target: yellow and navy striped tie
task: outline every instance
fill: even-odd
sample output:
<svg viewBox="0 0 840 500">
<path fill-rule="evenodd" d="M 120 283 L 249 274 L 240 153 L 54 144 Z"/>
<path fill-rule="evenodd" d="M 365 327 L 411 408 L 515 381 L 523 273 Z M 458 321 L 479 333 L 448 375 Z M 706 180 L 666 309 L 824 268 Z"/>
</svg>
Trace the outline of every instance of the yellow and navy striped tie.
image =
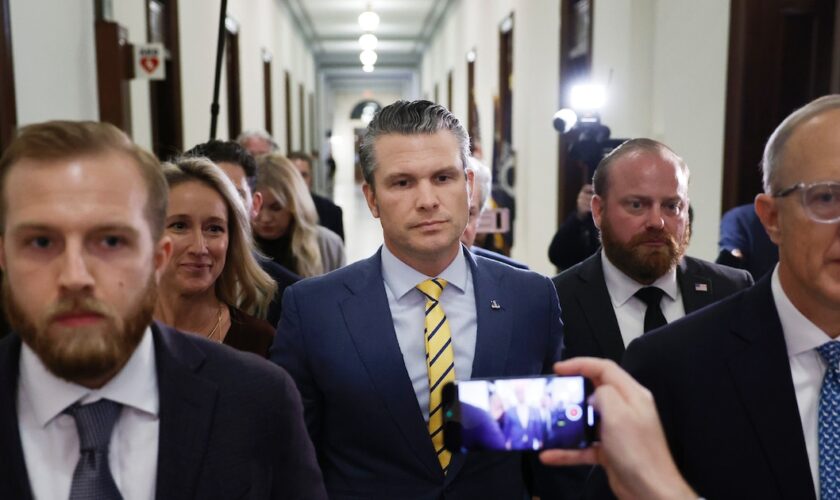
<svg viewBox="0 0 840 500">
<path fill-rule="evenodd" d="M 451 453 L 445 449 L 442 430 L 443 426 L 442 391 L 444 385 L 455 380 L 454 354 L 452 345 L 450 328 L 445 314 L 439 302 L 440 296 L 447 283 L 444 279 L 436 278 L 421 282 L 416 288 L 426 297 L 425 306 L 425 325 L 424 332 L 430 393 L 429 407 L 430 411 L 428 429 L 442 469 L 446 474 L 451 458 Z"/>
</svg>

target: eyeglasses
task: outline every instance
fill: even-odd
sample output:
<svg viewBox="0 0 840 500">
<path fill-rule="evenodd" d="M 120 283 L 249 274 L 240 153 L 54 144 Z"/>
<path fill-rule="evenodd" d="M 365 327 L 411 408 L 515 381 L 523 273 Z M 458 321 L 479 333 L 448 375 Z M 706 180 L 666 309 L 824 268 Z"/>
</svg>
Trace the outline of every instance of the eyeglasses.
<svg viewBox="0 0 840 500">
<path fill-rule="evenodd" d="M 787 188 L 776 192 L 772 196 L 778 198 L 785 197 L 797 190 L 801 192 L 801 203 L 805 211 L 809 218 L 816 222 L 823 223 L 834 223 L 840 221 L 840 182 L 829 181 L 809 184 L 802 183 L 798 183 Z"/>
</svg>

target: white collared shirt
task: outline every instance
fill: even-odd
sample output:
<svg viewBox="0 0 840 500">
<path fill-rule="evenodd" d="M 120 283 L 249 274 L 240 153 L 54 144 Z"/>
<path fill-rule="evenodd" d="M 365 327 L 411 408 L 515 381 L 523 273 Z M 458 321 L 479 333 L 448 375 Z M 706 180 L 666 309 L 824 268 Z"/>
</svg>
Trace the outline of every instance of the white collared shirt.
<svg viewBox="0 0 840 500">
<path fill-rule="evenodd" d="M 429 418 L 429 386 L 424 337 L 425 311 L 425 296 L 414 286 L 431 278 L 417 271 L 401 261 L 383 245 L 381 250 L 383 280 L 396 335 L 406 368 L 421 410 L 425 419 Z M 454 354 L 455 376 L 457 380 L 469 380 L 475 353 L 477 333 L 477 317 L 473 281 L 469 265 L 461 248 L 453 261 L 438 277 L 445 279 L 448 283 L 441 294 L 440 303 L 449 323 Z"/>
<path fill-rule="evenodd" d="M 677 280 L 677 272 L 675 267 L 670 270 L 650 285 L 644 285 L 632 279 L 616 267 L 608 258 L 602 249 L 601 258 L 604 276 L 622 338 L 625 348 L 633 340 L 641 336 L 644 332 L 644 319 L 647 308 L 646 304 L 640 299 L 634 296 L 637 291 L 647 286 L 656 286 L 665 292 L 659 305 L 666 320 L 670 323 L 686 315 Z"/>
<path fill-rule="evenodd" d="M 123 407 L 112 434 L 109 449 L 109 467 L 118 488 L 126 500 L 154 498 L 156 482 L 159 427 L 159 398 L 153 341 L 151 330 L 147 328 L 140 342 L 122 370 L 100 389 L 90 389 L 60 378 L 50 373 L 38 357 L 26 344 L 22 344 L 17 399 L 17 411 L 22 448 L 30 485 L 35 499 L 68 499 L 74 470 L 80 457 L 78 432 L 73 417 L 62 413 L 68 407 L 78 401 L 85 405 L 105 398 L 120 403 Z"/>
<path fill-rule="evenodd" d="M 819 473 L 818 419 L 820 393 L 827 366 L 816 348 L 833 339 L 798 310 L 786 295 L 780 282 L 778 264 L 771 277 L 771 285 L 772 293 L 783 331 L 805 442 L 808 457 L 816 493 L 820 498 Z"/>
</svg>

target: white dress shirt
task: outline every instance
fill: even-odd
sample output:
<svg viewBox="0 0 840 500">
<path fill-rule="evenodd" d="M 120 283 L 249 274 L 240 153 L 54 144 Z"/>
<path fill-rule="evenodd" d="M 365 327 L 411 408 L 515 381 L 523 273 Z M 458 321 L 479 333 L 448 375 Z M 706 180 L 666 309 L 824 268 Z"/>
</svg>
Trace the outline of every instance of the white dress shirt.
<svg viewBox="0 0 840 500">
<path fill-rule="evenodd" d="M 773 297 L 783 330 L 796 397 L 813 481 L 818 500 L 820 496 L 819 477 L 818 418 L 820 393 L 827 366 L 816 348 L 833 339 L 801 313 L 788 298 L 780 283 L 778 265 L 771 276 L 771 286 Z"/>
<path fill-rule="evenodd" d="M 634 296 L 637 291 L 647 286 L 656 286 L 665 292 L 660 303 L 660 308 L 666 320 L 670 323 L 686 315 L 677 280 L 676 267 L 673 268 L 650 285 L 643 285 L 634 280 L 621 271 L 610 261 L 602 249 L 601 254 L 602 266 L 606 284 L 612 303 L 625 348 L 633 340 L 641 336 L 644 332 L 644 319 L 647 308 L 646 304 L 640 299 Z"/>
<path fill-rule="evenodd" d="M 417 271 L 401 261 L 383 245 L 381 250 L 383 280 L 396 335 L 406 368 L 424 418 L 429 419 L 429 386 L 424 334 L 425 314 L 425 297 L 415 286 L 431 278 Z M 437 277 L 445 279 L 448 283 L 441 294 L 440 303 L 449 323 L 454 354 L 455 376 L 457 380 L 470 380 L 475 351 L 477 332 L 477 319 L 473 281 L 470 268 L 462 249 L 448 267 Z"/>
<path fill-rule="evenodd" d="M 154 499 L 156 482 L 159 426 L 159 396 L 152 333 L 148 327 L 139 344 L 122 370 L 100 389 L 91 389 L 66 381 L 50 373 L 38 357 L 26 344 L 22 345 L 17 400 L 17 411 L 22 447 L 30 485 L 35 498 L 41 500 L 64 499 L 69 497 L 73 473 L 80 456 L 78 432 L 73 417 L 62 413 L 68 407 L 78 401 L 85 405 L 105 398 L 120 403 L 123 407 L 112 434 L 109 449 L 109 467 L 118 488 L 125 500 Z"/>
</svg>

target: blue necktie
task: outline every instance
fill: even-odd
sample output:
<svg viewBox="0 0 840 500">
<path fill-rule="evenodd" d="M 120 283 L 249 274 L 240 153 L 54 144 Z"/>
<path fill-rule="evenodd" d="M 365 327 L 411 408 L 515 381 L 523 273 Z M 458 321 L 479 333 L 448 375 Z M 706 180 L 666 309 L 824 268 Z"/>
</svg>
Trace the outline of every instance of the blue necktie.
<svg viewBox="0 0 840 500">
<path fill-rule="evenodd" d="M 819 446 L 819 466 L 820 492 L 822 500 L 840 499 L 840 341 L 830 341 L 816 348 L 828 365 L 823 381 L 820 395 L 818 424 Z"/>
<path fill-rule="evenodd" d="M 122 406 L 118 403 L 103 399 L 92 404 L 71 406 L 65 412 L 73 417 L 76 423 L 80 445 L 80 457 L 73 474 L 69 500 L 121 500 L 122 496 L 119 491 L 111 474 L 108 461 L 108 452 L 111 435 Z"/>
</svg>

